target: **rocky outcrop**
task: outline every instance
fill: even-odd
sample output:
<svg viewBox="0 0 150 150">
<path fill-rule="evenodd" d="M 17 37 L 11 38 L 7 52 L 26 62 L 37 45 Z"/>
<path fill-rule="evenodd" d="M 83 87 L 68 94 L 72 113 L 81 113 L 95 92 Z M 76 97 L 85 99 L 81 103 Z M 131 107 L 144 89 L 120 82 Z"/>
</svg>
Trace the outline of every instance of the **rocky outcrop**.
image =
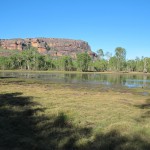
<svg viewBox="0 0 150 150">
<path fill-rule="evenodd" d="M 89 55 L 93 57 L 97 55 L 93 52 L 92 52 L 90 47 L 87 42 L 80 40 L 61 39 L 53 38 L 28 38 L 26 39 L 8 39 L 10 40 L 2 39 L 0 41 L 0 46 L 4 49 L 12 50 L 16 50 L 16 49 L 20 51 L 25 50 L 32 46 L 33 47 L 37 48 L 38 52 L 44 54 L 49 54 L 52 56 L 58 56 L 69 55 L 73 58 L 76 58 L 76 54 L 79 53 L 86 52 L 84 51 L 88 52 Z"/>
</svg>

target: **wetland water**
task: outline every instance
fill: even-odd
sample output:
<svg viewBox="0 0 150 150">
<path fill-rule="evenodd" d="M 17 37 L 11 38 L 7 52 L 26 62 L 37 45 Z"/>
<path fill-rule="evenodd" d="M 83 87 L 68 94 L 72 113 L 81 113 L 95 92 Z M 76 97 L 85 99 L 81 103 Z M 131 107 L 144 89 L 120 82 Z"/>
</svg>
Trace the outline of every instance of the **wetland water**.
<svg viewBox="0 0 150 150">
<path fill-rule="evenodd" d="M 7 77 L 22 78 L 26 78 L 40 80 L 44 82 L 57 83 L 79 84 L 90 86 L 91 85 L 97 85 L 95 86 L 103 85 L 109 87 L 123 87 L 134 88 L 141 87 L 150 88 L 150 75 L 143 74 L 145 75 L 139 74 L 135 75 L 131 74 L 108 74 L 84 73 L 67 73 L 49 72 L 7 72 L 3 71 L 5 72 L 0 72 L 0 77 L 3 78 Z"/>
</svg>

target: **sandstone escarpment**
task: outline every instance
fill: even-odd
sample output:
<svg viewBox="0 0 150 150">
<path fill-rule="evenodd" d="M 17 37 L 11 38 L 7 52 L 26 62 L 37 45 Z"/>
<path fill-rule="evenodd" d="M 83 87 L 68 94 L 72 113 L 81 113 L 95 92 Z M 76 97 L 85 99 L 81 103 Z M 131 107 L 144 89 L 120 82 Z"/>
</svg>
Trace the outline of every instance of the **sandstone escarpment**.
<svg viewBox="0 0 150 150">
<path fill-rule="evenodd" d="M 39 53 L 45 54 L 49 54 L 52 56 L 59 56 L 68 55 L 72 57 L 72 58 L 76 58 L 76 54 L 79 53 L 86 52 L 84 51 L 88 52 L 88 54 L 92 56 L 96 56 L 96 54 L 92 52 L 90 47 L 87 42 L 80 40 L 61 39 L 54 38 L 29 38 L 25 39 L 9 39 L 0 40 L 0 45 L 3 49 L 14 50 L 18 50 L 20 51 L 28 49 L 29 47 L 33 47 L 37 48 Z"/>
</svg>

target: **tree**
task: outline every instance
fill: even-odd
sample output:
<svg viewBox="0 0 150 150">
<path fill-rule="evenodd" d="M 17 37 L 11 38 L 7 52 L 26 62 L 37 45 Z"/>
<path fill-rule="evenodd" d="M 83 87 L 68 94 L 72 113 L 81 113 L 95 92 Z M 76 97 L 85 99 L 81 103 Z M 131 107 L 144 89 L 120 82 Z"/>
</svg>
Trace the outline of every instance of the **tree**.
<svg viewBox="0 0 150 150">
<path fill-rule="evenodd" d="M 107 70 L 107 66 L 108 64 L 106 60 L 104 59 L 100 60 L 96 60 L 93 64 L 95 70 L 98 71 L 106 71 Z"/>
<path fill-rule="evenodd" d="M 117 47 L 115 50 L 115 55 L 117 59 L 117 71 L 122 71 L 124 69 L 124 65 L 126 58 L 126 50 L 125 49 L 121 47 Z"/>
<path fill-rule="evenodd" d="M 63 69 L 66 71 L 71 71 L 73 69 L 73 65 L 72 58 L 69 56 L 62 56 L 61 61 L 62 61 Z"/>
<path fill-rule="evenodd" d="M 144 68 L 144 59 L 143 61 L 144 57 L 141 58 L 141 59 L 138 57 L 137 56 L 135 60 L 136 64 L 136 71 L 141 72 L 143 72 Z"/>
<path fill-rule="evenodd" d="M 110 58 L 109 63 L 109 69 L 112 71 L 116 71 L 117 69 L 117 60 L 116 56 L 114 56 Z"/>
<path fill-rule="evenodd" d="M 127 64 L 127 71 L 136 71 L 136 61 L 134 60 L 128 60 L 126 64 Z"/>
<path fill-rule="evenodd" d="M 111 57 L 112 57 L 112 53 L 108 52 L 105 53 L 106 58 L 108 61 L 108 63 Z"/>
<path fill-rule="evenodd" d="M 91 57 L 86 53 L 80 53 L 78 54 L 77 55 L 77 60 L 78 68 L 83 71 L 83 72 L 88 71 L 89 64 L 91 60 Z"/>
<path fill-rule="evenodd" d="M 147 63 L 147 72 L 150 72 L 150 58 L 148 58 L 146 59 Z"/>
<path fill-rule="evenodd" d="M 46 70 L 50 69 L 54 69 L 55 67 L 54 62 L 53 64 L 52 58 L 48 55 L 44 55 L 44 69 Z"/>
<path fill-rule="evenodd" d="M 97 50 L 98 58 L 101 59 L 104 57 L 104 53 L 102 49 L 98 49 L 100 50 Z"/>
<path fill-rule="evenodd" d="M 143 72 L 146 73 L 147 73 L 147 64 L 148 66 L 147 59 L 149 58 L 145 58 L 143 59 L 144 65 L 144 67 Z"/>
<path fill-rule="evenodd" d="M 109 63 L 111 56 L 112 58 L 112 53 L 108 52 L 106 52 L 105 55 L 107 62 L 108 60 L 108 65 L 107 70 L 111 69 L 109 67 Z"/>
<path fill-rule="evenodd" d="M 34 70 L 38 69 L 38 58 L 40 55 L 37 51 L 37 49 L 33 48 L 29 48 L 31 49 L 24 50 L 22 53 L 23 61 L 24 63 L 23 64 L 25 68 L 25 69 L 30 70 L 34 69 Z"/>
<path fill-rule="evenodd" d="M 8 57 L 0 56 L 0 69 L 4 70 L 7 69 L 8 69 Z"/>
</svg>

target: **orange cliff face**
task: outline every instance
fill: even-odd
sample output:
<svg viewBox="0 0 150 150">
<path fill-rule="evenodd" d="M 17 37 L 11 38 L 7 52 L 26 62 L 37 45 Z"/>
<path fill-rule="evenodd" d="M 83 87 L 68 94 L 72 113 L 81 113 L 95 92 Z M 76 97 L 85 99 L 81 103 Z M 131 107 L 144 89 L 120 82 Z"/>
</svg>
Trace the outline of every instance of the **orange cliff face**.
<svg viewBox="0 0 150 150">
<path fill-rule="evenodd" d="M 68 55 L 72 57 L 72 58 L 76 58 L 76 54 L 79 53 L 86 52 L 92 57 L 96 57 L 97 55 L 93 52 L 92 52 L 90 47 L 87 42 L 80 40 L 63 39 L 51 38 L 29 38 L 25 39 L 1 39 L 0 41 L 0 45 L 3 49 L 14 50 L 20 50 L 20 51 L 30 48 L 28 47 L 33 47 L 37 48 L 38 52 L 42 54 L 49 54 L 52 56 L 56 56 L 60 57 L 64 55 Z"/>
</svg>

